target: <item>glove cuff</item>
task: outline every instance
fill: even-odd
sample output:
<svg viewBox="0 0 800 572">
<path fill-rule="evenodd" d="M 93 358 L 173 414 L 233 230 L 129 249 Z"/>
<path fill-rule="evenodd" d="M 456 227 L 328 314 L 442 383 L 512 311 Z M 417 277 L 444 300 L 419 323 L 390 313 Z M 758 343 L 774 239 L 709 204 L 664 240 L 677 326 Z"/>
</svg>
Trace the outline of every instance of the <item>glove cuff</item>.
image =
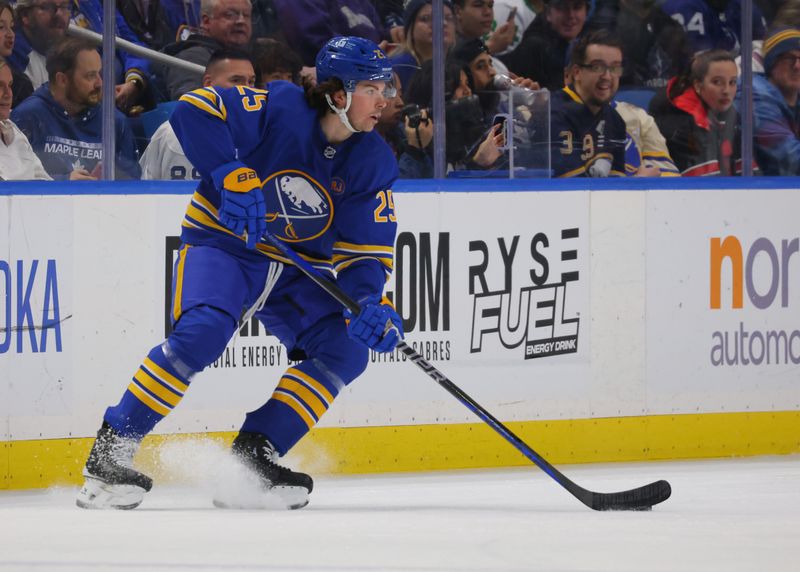
<svg viewBox="0 0 800 572">
<path fill-rule="evenodd" d="M 222 165 L 212 171 L 211 175 L 216 188 L 238 193 L 246 193 L 261 186 L 261 182 L 256 172 L 239 161 L 234 161 L 229 163 Z"/>
</svg>

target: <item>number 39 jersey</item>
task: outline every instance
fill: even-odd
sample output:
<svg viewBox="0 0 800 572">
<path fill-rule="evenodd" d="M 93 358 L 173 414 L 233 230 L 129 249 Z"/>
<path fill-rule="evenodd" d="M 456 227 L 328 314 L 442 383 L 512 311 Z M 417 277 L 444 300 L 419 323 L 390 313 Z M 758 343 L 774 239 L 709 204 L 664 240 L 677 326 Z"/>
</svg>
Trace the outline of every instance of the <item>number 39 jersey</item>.
<svg viewBox="0 0 800 572">
<path fill-rule="evenodd" d="M 623 118 L 609 105 L 604 105 L 598 114 L 594 115 L 575 92 L 569 86 L 552 94 L 551 101 L 551 161 L 554 177 L 580 177 L 589 176 L 592 165 L 601 158 L 611 162 L 611 169 L 607 176 L 625 177 L 625 167 L 626 128 Z"/>
<path fill-rule="evenodd" d="M 221 183 L 230 175 L 252 168 L 259 178 L 267 209 L 267 227 L 272 234 L 289 243 L 305 259 L 321 271 L 349 278 L 343 287 L 356 297 L 380 292 L 393 267 L 393 251 L 396 229 L 392 187 L 398 176 L 397 163 L 392 151 L 376 132 L 356 133 L 340 144 L 330 144 L 321 129 L 317 111 L 308 106 L 302 88 L 287 82 L 275 81 L 265 90 L 239 86 L 227 89 L 208 87 L 184 94 L 169 120 L 187 156 L 202 177 L 187 209 L 182 225 L 182 239 L 185 243 L 211 245 L 247 256 L 244 237 L 235 235 L 221 224 L 218 217 Z M 270 258 L 289 263 L 276 248 L 260 240 L 256 250 Z"/>
</svg>

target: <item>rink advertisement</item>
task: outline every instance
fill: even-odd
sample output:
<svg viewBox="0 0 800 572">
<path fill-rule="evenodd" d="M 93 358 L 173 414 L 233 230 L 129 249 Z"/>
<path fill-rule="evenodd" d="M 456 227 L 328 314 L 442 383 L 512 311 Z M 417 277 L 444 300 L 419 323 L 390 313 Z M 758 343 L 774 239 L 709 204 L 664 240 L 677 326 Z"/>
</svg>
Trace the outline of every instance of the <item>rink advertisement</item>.
<svg viewBox="0 0 800 572">
<path fill-rule="evenodd" d="M 588 315 L 588 197 L 587 193 L 537 194 L 396 194 L 399 225 L 394 254 L 394 273 L 385 290 L 403 320 L 407 343 L 426 359 L 482 394 L 483 399 L 507 403 L 504 412 L 509 418 L 523 419 L 533 415 L 560 415 L 568 402 L 575 414 L 585 413 L 583 387 L 589 377 L 589 333 L 581 329 L 581 316 Z M 370 353 L 370 367 L 341 401 L 323 419 L 320 426 L 373 424 L 378 418 L 387 424 L 434 423 L 472 420 L 471 414 L 457 403 L 445 399 L 440 388 L 425 382 L 425 377 L 397 350 L 388 354 Z M 208 390 L 208 398 L 215 403 L 256 403 L 269 397 L 270 385 L 292 362 L 286 349 L 256 319 L 241 325 L 237 336 L 203 375 L 205 388 L 227 388 L 236 383 L 252 397 L 236 400 L 227 389 Z M 169 293 L 172 281 L 172 265 L 180 242 L 177 236 L 166 236 L 164 246 L 165 279 L 162 323 L 166 335 L 169 331 Z M 413 384 L 413 393 L 406 390 L 404 399 L 414 406 L 386 409 L 386 396 L 398 397 L 398 392 Z M 557 398 L 541 396 L 541 383 L 554 383 L 558 380 Z M 510 217 L 506 206 L 512 202 L 523 216 Z M 381 411 L 391 411 L 391 417 L 381 418 Z"/>
<path fill-rule="evenodd" d="M 800 234 L 795 218 L 776 216 L 778 211 L 797 212 L 800 202 L 796 191 L 766 190 L 729 190 L 700 192 L 650 193 L 648 215 L 648 383 L 656 408 L 668 411 L 689 411 L 698 407 L 708 411 L 771 410 L 798 405 L 797 369 L 800 364 L 800 298 L 796 295 L 800 284 Z"/>
</svg>

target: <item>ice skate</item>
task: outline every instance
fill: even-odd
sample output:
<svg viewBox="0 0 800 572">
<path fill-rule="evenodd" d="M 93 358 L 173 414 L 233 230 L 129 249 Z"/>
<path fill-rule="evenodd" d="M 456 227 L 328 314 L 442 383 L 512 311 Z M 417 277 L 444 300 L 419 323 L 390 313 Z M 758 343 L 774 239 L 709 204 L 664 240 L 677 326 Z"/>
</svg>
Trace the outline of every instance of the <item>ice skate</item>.
<svg viewBox="0 0 800 572">
<path fill-rule="evenodd" d="M 293 471 L 276 463 L 278 455 L 271 443 L 263 435 L 241 431 L 233 443 L 232 450 L 234 455 L 257 480 L 253 494 L 248 494 L 244 491 L 218 490 L 213 503 L 219 508 L 254 509 L 275 508 L 298 509 L 308 505 L 308 496 L 313 488 L 313 480 L 309 475 Z"/>
<path fill-rule="evenodd" d="M 122 437 L 105 421 L 98 433 L 97 438 L 88 458 L 83 473 L 86 480 L 76 499 L 76 506 L 87 509 L 133 509 L 142 502 L 144 494 L 152 488 L 152 479 L 132 468 L 132 462 L 139 444 L 138 440 Z"/>
</svg>

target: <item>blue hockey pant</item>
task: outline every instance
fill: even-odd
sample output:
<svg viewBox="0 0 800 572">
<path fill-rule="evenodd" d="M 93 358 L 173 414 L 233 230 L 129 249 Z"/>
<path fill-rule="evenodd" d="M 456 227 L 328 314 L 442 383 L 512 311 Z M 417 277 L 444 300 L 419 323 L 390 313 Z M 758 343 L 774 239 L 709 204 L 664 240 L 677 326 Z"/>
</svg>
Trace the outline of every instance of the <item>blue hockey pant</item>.
<svg viewBox="0 0 800 572">
<path fill-rule="evenodd" d="M 135 373 L 120 402 L 106 410 L 105 420 L 122 435 L 142 438 L 181 401 L 194 375 L 219 358 L 234 333 L 243 310 L 253 305 L 263 291 L 271 261 L 263 256 L 238 256 L 213 247 L 183 245 L 176 260 L 172 289 L 172 332 L 165 341 L 151 349 Z M 368 348 L 348 337 L 340 305 L 294 267 L 286 265 L 283 269 L 263 308 L 254 315 L 291 351 L 300 351 L 307 357 L 284 372 L 268 402 L 246 415 L 242 430 L 264 434 L 281 454 L 285 453 L 316 424 L 342 389 L 365 370 L 368 359 Z"/>
</svg>

